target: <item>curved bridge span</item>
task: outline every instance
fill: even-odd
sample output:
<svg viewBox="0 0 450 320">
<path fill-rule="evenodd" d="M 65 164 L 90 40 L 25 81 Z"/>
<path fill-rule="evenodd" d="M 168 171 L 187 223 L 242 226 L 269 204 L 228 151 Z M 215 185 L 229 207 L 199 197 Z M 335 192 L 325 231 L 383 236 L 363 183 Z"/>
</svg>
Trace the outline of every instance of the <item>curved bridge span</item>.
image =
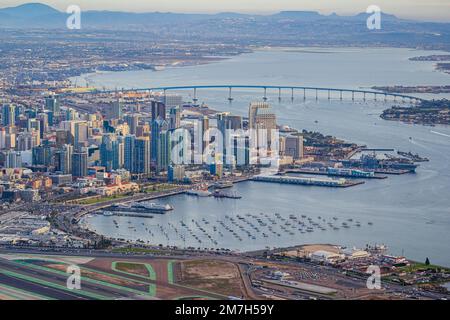
<svg viewBox="0 0 450 320">
<path fill-rule="evenodd" d="M 224 85 L 203 85 L 181 86 L 168 86 L 144 88 L 139 88 L 107 90 L 95 90 L 83 93 L 106 93 L 129 92 L 148 92 L 157 91 L 166 93 L 170 91 L 193 90 L 194 103 L 197 101 L 197 90 L 202 89 L 228 89 L 229 93 L 228 99 L 233 101 L 232 94 L 233 89 L 261 89 L 263 92 L 263 99 L 267 101 L 267 90 L 278 90 L 278 96 L 281 100 L 283 90 L 289 92 L 291 99 L 294 99 L 294 94 L 300 91 L 303 95 L 304 100 L 313 91 L 313 96 L 317 101 L 319 98 L 319 92 L 324 92 L 328 94 L 328 99 L 337 98 L 332 95 L 338 93 L 338 98 L 343 100 L 345 92 L 351 94 L 351 99 L 355 100 L 358 93 L 365 101 L 367 97 L 376 100 L 380 97 L 384 97 L 385 101 L 388 97 L 395 99 L 409 100 L 412 102 L 420 102 L 426 100 L 421 98 L 409 95 L 371 90 L 334 88 L 322 87 L 300 86 L 288 86 L 266 85 L 236 85 L 226 84 Z"/>
</svg>

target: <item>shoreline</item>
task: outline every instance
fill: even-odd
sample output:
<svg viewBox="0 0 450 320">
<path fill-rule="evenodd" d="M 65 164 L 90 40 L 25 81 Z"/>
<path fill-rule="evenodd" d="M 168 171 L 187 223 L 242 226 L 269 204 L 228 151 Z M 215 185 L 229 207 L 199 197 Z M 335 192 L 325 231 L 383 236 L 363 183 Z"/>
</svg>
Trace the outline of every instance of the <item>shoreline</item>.
<svg viewBox="0 0 450 320">
<path fill-rule="evenodd" d="M 206 60 L 196 63 L 167 66 L 163 71 L 148 70 L 150 73 L 155 72 L 163 72 L 170 69 L 210 65 L 233 59 L 233 58 L 257 52 L 275 52 L 300 53 L 331 54 L 344 53 L 349 52 L 348 49 L 352 50 L 361 49 L 359 50 L 368 49 L 409 49 L 411 52 L 416 51 L 424 51 L 444 53 L 450 53 L 450 51 L 446 51 L 433 49 L 423 49 L 412 47 L 379 46 L 354 46 L 344 47 L 341 45 L 334 46 L 330 45 L 324 46 L 292 46 L 288 47 L 282 46 L 283 47 L 273 46 L 250 46 L 252 45 L 244 47 L 250 52 L 243 52 L 228 56 L 206 57 L 201 58 Z M 146 71 L 146 69 L 137 69 L 139 70 L 117 71 L 98 71 L 91 73 L 85 73 L 78 76 L 66 78 L 66 80 L 73 84 L 81 79 L 87 83 L 88 83 L 87 78 L 93 76 L 100 74 L 102 75 L 107 74 L 115 75 L 124 72 L 139 72 Z M 327 50 L 330 49 L 334 50 L 339 49 L 343 49 L 343 52 L 335 51 L 320 51 L 323 50 Z M 374 84 L 367 86 L 368 88 L 380 85 Z M 215 61 L 208 61 L 209 58 L 215 58 Z M 104 86 L 93 86 L 98 89 L 100 89 Z M 410 60 L 410 59 L 416 57 L 413 55 L 407 59 Z M 130 88 L 125 85 L 120 88 Z M 441 73 L 445 73 L 435 69 L 433 70 L 438 71 Z M 113 87 L 108 88 L 113 90 Z M 387 84 L 383 86 L 388 86 Z"/>
</svg>

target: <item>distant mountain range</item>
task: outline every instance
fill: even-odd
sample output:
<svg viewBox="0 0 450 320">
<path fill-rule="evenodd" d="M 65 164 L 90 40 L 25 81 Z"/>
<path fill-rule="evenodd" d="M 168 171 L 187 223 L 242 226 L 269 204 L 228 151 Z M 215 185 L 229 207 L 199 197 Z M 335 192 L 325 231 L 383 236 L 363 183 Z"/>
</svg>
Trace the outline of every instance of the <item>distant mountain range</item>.
<svg viewBox="0 0 450 320">
<path fill-rule="evenodd" d="M 105 30 L 121 32 L 136 31 L 151 33 L 155 38 L 162 37 L 166 39 L 196 41 L 209 40 L 255 45 L 378 45 L 418 47 L 450 50 L 450 23 L 423 22 L 400 19 L 393 15 L 382 13 L 382 29 L 374 31 L 367 30 L 366 21 L 369 15 L 364 12 L 353 16 L 325 15 L 312 11 L 285 11 L 270 15 L 243 14 L 230 12 L 214 14 L 191 14 L 152 12 L 148 13 L 139 13 L 104 11 L 83 11 L 81 18 L 82 32 Z M 41 3 L 30 3 L 15 7 L 0 9 L 0 28 L 27 29 L 57 29 L 65 31 L 68 14 Z"/>
<path fill-rule="evenodd" d="M 235 13 L 230 12 L 214 14 L 192 14 L 151 12 L 147 13 L 137 13 L 110 11 L 82 11 L 82 17 L 83 27 L 89 28 L 104 27 L 114 28 L 123 27 L 151 26 L 157 24 L 169 25 L 168 24 L 184 22 L 184 23 L 211 20 L 233 19 L 255 21 L 285 21 L 289 20 L 293 22 L 298 21 L 337 20 L 363 20 L 367 19 L 368 14 L 364 13 L 353 16 L 340 16 L 333 14 L 326 16 L 313 11 L 286 11 L 271 15 L 255 15 Z M 14 7 L 0 9 L 0 26 L 4 27 L 25 28 L 57 28 L 65 25 L 68 14 L 57 10 L 47 5 L 39 3 L 30 3 Z M 383 14 L 383 19 L 396 20 L 401 20 L 392 15 Z"/>
</svg>

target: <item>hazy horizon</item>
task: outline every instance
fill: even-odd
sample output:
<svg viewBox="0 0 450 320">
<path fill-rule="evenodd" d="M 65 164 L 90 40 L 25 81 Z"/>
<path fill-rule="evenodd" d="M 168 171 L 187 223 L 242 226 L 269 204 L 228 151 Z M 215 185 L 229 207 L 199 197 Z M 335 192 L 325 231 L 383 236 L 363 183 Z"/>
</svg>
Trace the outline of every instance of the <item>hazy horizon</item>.
<svg viewBox="0 0 450 320">
<path fill-rule="evenodd" d="M 352 15 L 366 11 L 368 5 L 378 5 L 383 12 L 396 15 L 401 18 L 410 19 L 450 22 L 450 0 L 398 0 L 394 1 L 388 0 L 379 0 L 375 2 L 371 0 L 279 0 L 230 0 L 226 1 L 196 0 L 154 0 L 150 1 L 144 0 L 135 0 L 125 3 L 120 0 L 54 0 L 32 1 L 2 0 L 1 8 L 16 6 L 28 3 L 40 3 L 49 5 L 63 12 L 70 5 L 77 4 L 84 10 L 97 10 L 139 12 L 149 12 L 158 11 L 188 13 L 207 13 L 232 12 L 262 14 L 269 14 L 281 11 L 317 11 L 323 14 L 336 13 L 340 15 Z"/>
</svg>

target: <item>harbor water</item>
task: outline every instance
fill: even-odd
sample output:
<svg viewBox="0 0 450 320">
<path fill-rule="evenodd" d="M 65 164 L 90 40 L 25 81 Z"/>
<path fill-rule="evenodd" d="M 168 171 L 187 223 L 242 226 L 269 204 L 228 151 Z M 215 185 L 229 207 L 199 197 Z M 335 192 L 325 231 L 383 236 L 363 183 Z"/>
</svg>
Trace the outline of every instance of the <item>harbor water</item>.
<svg viewBox="0 0 450 320">
<path fill-rule="evenodd" d="M 393 254 L 401 254 L 422 262 L 427 256 L 432 263 L 450 266 L 450 198 L 447 193 L 450 188 L 450 126 L 433 127 L 384 121 L 378 115 L 393 103 L 357 100 L 353 102 L 346 96 L 342 102 L 335 96 L 330 102 L 325 96 L 316 101 L 314 92 L 303 101 L 303 92 L 297 92 L 293 102 L 290 98 L 290 92 L 285 92 L 279 102 L 277 90 L 267 95 L 277 115 L 277 122 L 301 129 L 317 131 L 374 148 L 387 148 L 416 153 L 428 158 L 431 162 L 421 163 L 416 174 L 393 176 L 383 180 L 369 179 L 365 184 L 343 189 L 253 182 L 238 183 L 231 190 L 241 195 L 243 199 L 218 199 L 179 195 L 157 201 L 171 205 L 176 209 L 164 215 L 156 215 L 151 219 L 95 215 L 85 220 L 89 227 L 104 235 L 155 244 L 208 248 L 226 248 L 242 251 L 311 243 L 329 243 L 360 247 L 366 244 L 385 243 Z M 214 64 L 182 68 L 170 68 L 160 72 L 141 71 L 87 75 L 79 78 L 78 83 L 85 79 L 97 87 L 145 87 L 171 85 L 218 84 L 248 84 L 297 85 L 345 88 L 367 88 L 374 85 L 450 85 L 450 75 L 435 71 L 432 63 L 409 61 L 410 57 L 439 53 L 405 49 L 344 49 L 335 48 L 307 50 L 266 50 L 240 56 Z M 247 90 L 233 91 L 233 102 L 229 104 L 227 90 L 198 90 L 199 102 L 204 102 L 214 109 L 227 111 L 246 116 L 249 102 L 262 99 L 262 91 Z M 186 100 L 192 99 L 191 92 L 181 92 Z"/>
</svg>

